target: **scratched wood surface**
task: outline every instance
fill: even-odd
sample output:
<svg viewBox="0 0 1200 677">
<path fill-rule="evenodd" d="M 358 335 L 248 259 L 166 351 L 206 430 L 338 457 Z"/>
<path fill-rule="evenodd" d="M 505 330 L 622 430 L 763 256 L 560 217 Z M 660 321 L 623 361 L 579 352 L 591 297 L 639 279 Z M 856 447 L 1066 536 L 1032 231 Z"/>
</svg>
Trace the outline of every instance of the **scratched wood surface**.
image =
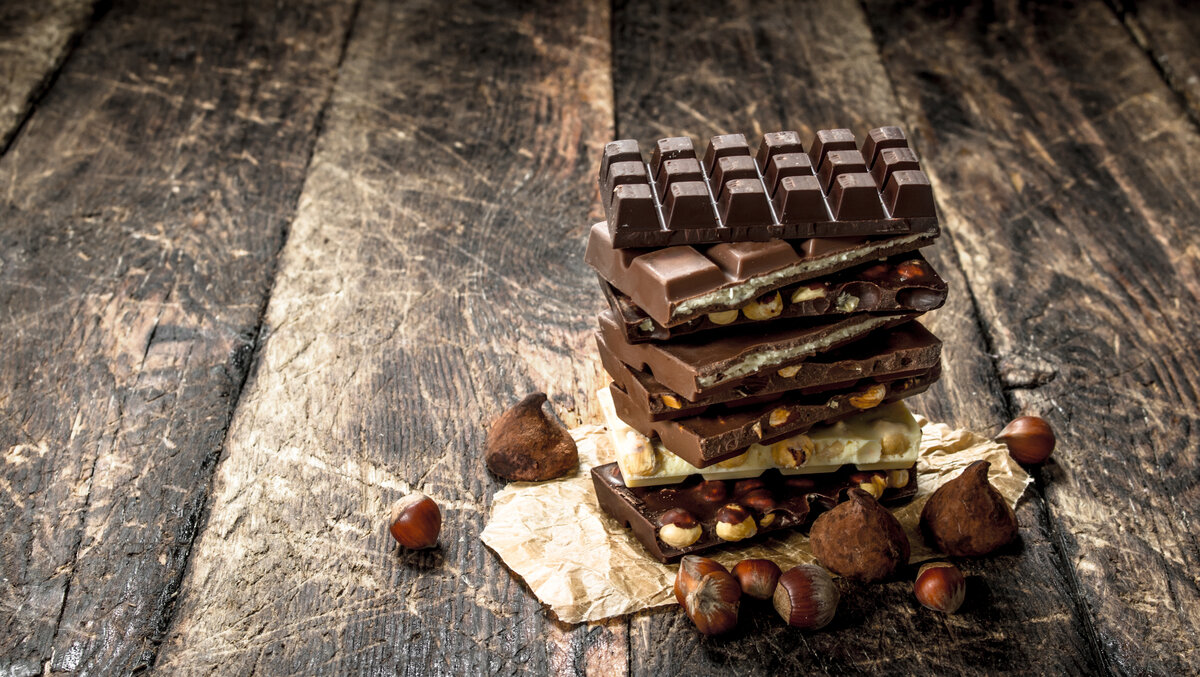
<svg viewBox="0 0 1200 677">
<path fill-rule="evenodd" d="M 72 673 L 369 674 L 725 674 L 884 673 L 1189 674 L 1200 669 L 1194 646 L 1200 623 L 1196 416 L 1200 367 L 1193 344 L 1200 309 L 1195 8 L 1153 2 L 993 3 L 963 10 L 946 3 L 808 3 L 510 2 L 104 3 L 1 3 L 0 60 L 0 108 L 0 182 L 0 610 L 0 669 L 7 674 Z M 603 382 L 589 339 L 600 296 L 581 256 L 584 230 L 598 215 L 593 169 L 602 143 L 616 139 L 849 126 L 857 131 L 894 121 L 906 126 L 934 183 L 946 234 L 928 256 L 952 286 L 951 301 L 926 321 L 946 341 L 944 379 L 913 405 L 933 418 L 991 433 L 1016 413 L 1042 413 L 1060 432 L 1060 449 L 1020 505 L 1021 547 L 967 564 L 973 601 L 951 618 L 920 610 L 903 581 L 861 589 L 843 583 L 843 612 L 828 631 L 807 636 L 783 627 L 771 612 L 748 614 L 733 635 L 703 641 L 674 609 L 585 626 L 558 624 L 477 539 L 498 487 L 479 460 L 486 422 L 529 390 L 544 389 L 567 425 L 597 420 L 590 393 Z M 401 553 L 383 530 L 388 503 L 416 487 L 437 498 L 446 518 L 440 549 Z"/>
</svg>

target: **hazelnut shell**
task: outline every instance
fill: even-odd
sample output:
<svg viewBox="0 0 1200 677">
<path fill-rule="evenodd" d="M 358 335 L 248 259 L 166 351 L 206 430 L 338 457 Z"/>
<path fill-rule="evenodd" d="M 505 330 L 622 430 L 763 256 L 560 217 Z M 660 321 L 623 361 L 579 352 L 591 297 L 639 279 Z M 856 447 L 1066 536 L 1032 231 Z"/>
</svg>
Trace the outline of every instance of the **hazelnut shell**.
<svg viewBox="0 0 1200 677">
<path fill-rule="evenodd" d="M 773 603 L 777 612 L 788 624 L 802 629 L 813 630 L 819 629 L 831 622 L 835 614 L 840 597 L 837 587 L 827 571 L 817 565 L 799 565 L 782 574 L 779 580 L 773 596 Z"/>
<path fill-rule="evenodd" d="M 1013 541 L 1018 534 L 1018 524 L 1014 511 L 1008 503 L 988 481 L 989 462 L 980 460 L 971 464 L 956 478 L 945 483 L 935 491 L 923 508 L 920 519 L 920 527 L 923 537 L 929 545 L 949 555 L 958 556 L 978 556 L 987 554 Z"/>
<path fill-rule="evenodd" d="M 439 535 L 442 520 L 440 510 L 436 503 L 427 496 L 419 492 L 414 492 L 398 500 L 393 507 L 388 531 L 398 543 L 410 549 L 423 549 L 433 547 L 436 543 Z"/>
<path fill-rule="evenodd" d="M 488 431 L 486 444 L 485 463 L 492 473 L 507 480 L 528 481 L 542 481 L 569 475 L 578 467 L 578 454 L 576 444 L 563 426 L 544 413 L 543 406 L 547 399 L 545 393 L 533 393 L 494 420 Z"/>
<path fill-rule="evenodd" d="M 947 613 L 955 613 L 965 600 L 966 588 L 966 580 L 960 570 L 953 565 L 945 562 L 936 562 L 923 565 L 919 571 L 913 586 L 915 596 L 922 605 L 930 609 Z"/>
<path fill-rule="evenodd" d="M 868 493 L 860 489 L 849 489 L 846 500 L 818 517 L 811 528 L 810 541 L 813 552 L 822 566 L 848 579 L 861 583 L 872 583 L 890 578 L 899 567 L 907 563 L 910 555 L 910 543 L 897 518 Z"/>
<path fill-rule="evenodd" d="M 748 559 L 740 562 L 734 567 L 731 573 L 738 581 L 743 593 L 748 596 L 764 600 L 772 598 L 779 578 L 782 572 L 778 566 L 770 560 L 764 559 Z"/>
</svg>

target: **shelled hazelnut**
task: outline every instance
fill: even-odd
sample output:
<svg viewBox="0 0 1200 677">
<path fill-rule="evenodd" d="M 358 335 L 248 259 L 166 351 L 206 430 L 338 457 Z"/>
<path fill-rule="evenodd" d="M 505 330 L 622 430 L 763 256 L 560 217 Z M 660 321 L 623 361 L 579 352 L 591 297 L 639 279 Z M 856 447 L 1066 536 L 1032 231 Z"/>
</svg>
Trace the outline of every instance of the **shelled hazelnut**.
<svg viewBox="0 0 1200 677">
<path fill-rule="evenodd" d="M 678 507 L 667 511 L 660 519 L 659 538 L 667 545 L 676 548 L 683 548 L 694 544 L 700 537 L 702 533 L 702 527 L 691 513 Z"/>
<path fill-rule="evenodd" d="M 757 532 L 757 527 L 753 517 L 743 506 L 736 504 L 728 504 L 720 509 L 716 515 L 716 526 L 715 530 L 718 537 L 726 541 L 739 541 L 754 536 Z"/>
</svg>

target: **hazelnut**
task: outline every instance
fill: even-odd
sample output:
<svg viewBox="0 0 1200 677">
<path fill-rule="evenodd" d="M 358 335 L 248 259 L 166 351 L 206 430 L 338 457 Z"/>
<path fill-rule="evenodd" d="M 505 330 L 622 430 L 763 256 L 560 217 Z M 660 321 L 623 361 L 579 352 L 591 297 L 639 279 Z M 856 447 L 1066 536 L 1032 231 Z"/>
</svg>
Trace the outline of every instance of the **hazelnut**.
<svg viewBox="0 0 1200 677">
<path fill-rule="evenodd" d="M 715 530 L 718 537 L 726 541 L 740 541 L 754 536 L 757 532 L 757 527 L 753 517 L 745 508 L 737 504 L 730 504 L 721 508 L 717 513 Z"/>
<path fill-rule="evenodd" d="M 740 466 L 745 463 L 749 456 L 749 452 L 747 451 L 714 464 L 718 467 L 725 469 L 735 468 Z"/>
<path fill-rule="evenodd" d="M 750 491 L 738 499 L 740 504 L 761 514 L 765 514 L 775 509 L 777 504 L 770 490 L 765 488 Z"/>
<path fill-rule="evenodd" d="M 754 320 L 765 320 L 777 317 L 781 314 L 783 307 L 783 303 L 781 295 L 777 292 L 766 295 L 746 305 L 742 310 L 743 314 L 749 319 Z"/>
<path fill-rule="evenodd" d="M 702 501 L 710 503 L 716 503 L 724 501 L 728 495 L 728 488 L 723 480 L 708 480 L 698 484 L 694 489 L 697 495 Z"/>
<path fill-rule="evenodd" d="M 733 310 L 723 311 L 708 313 L 707 318 L 713 323 L 719 325 L 726 325 L 732 323 L 738 318 L 739 310 L 735 309 Z"/>
<path fill-rule="evenodd" d="M 806 435 L 798 435 L 772 445 L 771 449 L 773 462 L 780 467 L 791 468 L 803 466 L 814 451 L 814 445 L 811 439 Z"/>
<path fill-rule="evenodd" d="M 808 630 L 814 630 L 824 627 L 834 618 L 839 600 L 839 592 L 828 572 L 819 566 L 808 564 L 794 567 L 780 576 L 773 597 L 773 601 L 776 611 L 789 625 Z"/>
<path fill-rule="evenodd" d="M 1023 416 L 1012 420 L 995 439 L 1006 445 L 1013 459 L 1024 465 L 1035 465 L 1043 462 L 1050 456 L 1056 445 L 1056 439 L 1053 431 L 1044 419 L 1034 416 Z"/>
<path fill-rule="evenodd" d="M 837 574 L 860 583 L 871 583 L 884 580 L 892 576 L 899 567 L 907 563 L 910 555 L 910 545 L 902 526 L 894 515 L 878 503 L 873 496 L 861 490 L 850 489 L 846 501 L 818 517 L 813 524 L 810 533 L 810 543 L 814 554 L 822 566 Z"/>
<path fill-rule="evenodd" d="M 849 403 L 854 407 L 858 409 L 869 409 L 878 406 L 884 399 L 887 393 L 886 385 L 877 383 L 872 385 L 864 391 L 856 394 L 849 397 Z"/>
<path fill-rule="evenodd" d="M 859 484 L 857 488 L 869 494 L 874 498 L 878 500 L 882 497 L 885 490 L 888 486 L 888 481 L 884 475 L 880 474 L 873 474 L 868 478 L 864 478 Z"/>
<path fill-rule="evenodd" d="M 760 477 L 748 478 L 735 481 L 733 487 L 733 493 L 738 496 L 760 489 L 766 488 L 766 482 Z"/>
<path fill-rule="evenodd" d="M 440 510 L 435 502 L 423 493 L 414 492 L 403 497 L 393 505 L 390 522 L 389 530 L 394 539 L 406 548 L 415 549 L 424 549 L 433 547 L 436 543 L 439 535 L 442 520 Z"/>
<path fill-rule="evenodd" d="M 925 277 L 929 274 L 929 269 L 926 263 L 918 259 L 913 259 L 899 264 L 896 269 L 896 274 L 901 282 L 906 282 L 919 279 Z"/>
<path fill-rule="evenodd" d="M 676 397 L 667 393 L 666 395 L 661 395 L 660 398 L 664 405 L 672 409 L 682 409 L 682 402 Z"/>
<path fill-rule="evenodd" d="M 858 306 L 860 302 L 860 298 L 851 294 L 843 293 L 837 298 L 835 305 L 838 311 L 845 313 L 853 312 Z"/>
<path fill-rule="evenodd" d="M 739 562 L 730 573 L 738 580 L 744 595 L 764 600 L 772 598 L 781 572 L 780 568 L 772 561 L 765 559 L 749 559 Z"/>
<path fill-rule="evenodd" d="M 780 407 L 772 410 L 769 416 L 768 424 L 773 427 L 777 427 L 785 424 L 790 416 L 790 412 L 788 409 Z"/>
<path fill-rule="evenodd" d="M 778 370 L 778 375 L 783 378 L 793 378 L 800 371 L 801 367 L 798 364 L 793 366 L 785 367 Z"/>
<path fill-rule="evenodd" d="M 960 570 L 952 564 L 944 562 L 927 563 L 920 567 L 913 588 L 917 600 L 924 606 L 931 609 L 948 613 L 955 613 L 964 601 L 966 592 L 966 581 Z"/>
<path fill-rule="evenodd" d="M 687 556 L 681 562 L 675 585 L 676 595 L 689 618 L 700 632 L 706 635 L 714 635 L 726 632 L 736 626 L 741 589 L 736 579 L 720 565 L 704 558 Z"/>
<path fill-rule="evenodd" d="M 667 511 L 660 519 L 659 539 L 667 545 L 676 548 L 683 548 L 694 544 L 700 537 L 702 533 L 702 528 L 693 515 L 685 510 L 677 508 Z"/>
<path fill-rule="evenodd" d="M 909 470 L 905 469 L 891 470 L 887 472 L 887 487 L 894 488 L 902 488 L 908 485 L 910 478 Z"/>
<path fill-rule="evenodd" d="M 494 420 L 487 433 L 485 456 L 485 464 L 492 473 L 507 480 L 542 481 L 564 476 L 578 468 L 578 454 L 575 442 L 562 424 L 549 418 L 542 408 L 548 397 L 541 392 L 528 395 L 520 402 Z"/>
<path fill-rule="evenodd" d="M 801 287 L 793 291 L 790 298 L 791 303 L 799 303 L 819 299 L 824 297 L 825 293 L 824 285 L 818 284 L 819 285 Z"/>
<path fill-rule="evenodd" d="M 759 526 L 762 528 L 766 528 L 770 526 L 776 520 L 776 515 L 773 511 L 764 515 L 759 521 Z"/>
<path fill-rule="evenodd" d="M 630 443 L 628 447 L 622 448 L 619 452 L 619 465 L 627 469 L 632 474 L 644 476 L 651 475 L 658 469 L 659 456 L 649 439 L 635 432 L 630 432 L 627 439 Z"/>
<path fill-rule="evenodd" d="M 989 462 L 980 460 L 967 467 L 960 476 L 945 483 L 935 491 L 923 508 L 920 518 L 920 528 L 927 544 L 952 556 L 977 556 L 989 553 L 1015 539 L 1018 532 L 1017 519 L 1011 506 L 988 481 Z"/>
<path fill-rule="evenodd" d="M 889 430 L 881 435 L 881 454 L 887 456 L 891 456 L 902 455 L 908 451 L 910 447 L 910 441 L 907 435 L 900 431 L 896 430 Z"/>
</svg>

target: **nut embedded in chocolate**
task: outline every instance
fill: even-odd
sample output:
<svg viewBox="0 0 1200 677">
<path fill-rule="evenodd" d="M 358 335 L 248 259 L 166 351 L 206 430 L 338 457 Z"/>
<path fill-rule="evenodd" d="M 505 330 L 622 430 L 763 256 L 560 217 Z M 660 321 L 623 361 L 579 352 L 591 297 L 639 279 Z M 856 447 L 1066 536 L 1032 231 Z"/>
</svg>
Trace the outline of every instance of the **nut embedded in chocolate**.
<svg viewBox="0 0 1200 677">
<path fill-rule="evenodd" d="M 924 538 L 929 545 L 953 556 L 977 556 L 989 553 L 1015 539 L 1018 532 L 1017 519 L 1011 506 L 988 481 L 989 462 L 980 460 L 967 467 L 960 476 L 947 482 L 937 489 L 923 508 L 920 519 L 920 527 Z"/>
<path fill-rule="evenodd" d="M 487 435 L 485 462 L 491 472 L 505 479 L 521 481 L 542 481 L 564 476 L 574 471 L 578 465 L 578 454 L 576 444 L 563 426 L 547 416 L 542 407 L 547 398 L 545 393 L 532 393 L 493 421 Z"/>
<path fill-rule="evenodd" d="M 873 496 L 859 489 L 849 489 L 846 501 L 818 517 L 811 528 L 810 541 L 814 554 L 822 566 L 848 579 L 863 583 L 882 581 L 892 576 L 899 567 L 907 562 L 910 554 L 910 544 L 900 523 L 892 513 L 880 505 Z"/>
</svg>

